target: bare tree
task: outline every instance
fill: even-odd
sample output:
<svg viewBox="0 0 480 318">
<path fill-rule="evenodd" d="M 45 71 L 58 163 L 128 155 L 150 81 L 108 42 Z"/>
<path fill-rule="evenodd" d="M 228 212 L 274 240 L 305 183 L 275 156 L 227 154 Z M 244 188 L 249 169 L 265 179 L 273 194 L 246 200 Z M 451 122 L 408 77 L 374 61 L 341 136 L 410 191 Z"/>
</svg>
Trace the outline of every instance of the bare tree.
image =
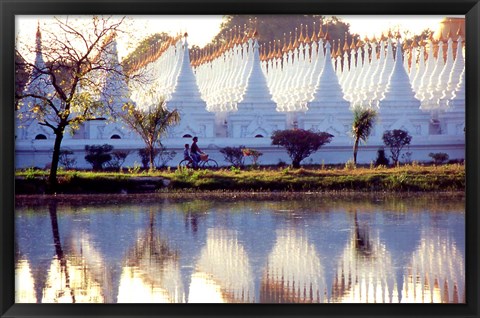
<svg viewBox="0 0 480 318">
<path fill-rule="evenodd" d="M 37 121 L 39 125 L 50 128 L 53 132 L 55 138 L 49 178 L 50 191 L 55 191 L 57 184 L 57 171 L 62 141 L 67 127 L 73 132 L 84 122 L 104 115 L 108 107 L 103 107 L 99 99 L 103 82 L 107 76 L 117 72 L 119 76 L 126 77 L 121 68 L 115 66 L 107 49 L 111 43 L 115 41 L 115 37 L 118 32 L 122 32 L 120 27 L 125 19 L 95 16 L 81 25 L 68 18 L 54 18 L 54 23 L 49 26 L 49 30 L 37 31 L 37 37 L 36 46 L 29 49 L 31 53 L 36 52 L 36 62 L 28 62 L 24 56 L 16 64 L 16 69 L 26 68 L 31 75 L 25 91 L 16 94 L 16 98 L 21 102 L 17 115 L 19 122 L 32 121 Z M 17 46 L 17 53 L 21 56 Z"/>
</svg>

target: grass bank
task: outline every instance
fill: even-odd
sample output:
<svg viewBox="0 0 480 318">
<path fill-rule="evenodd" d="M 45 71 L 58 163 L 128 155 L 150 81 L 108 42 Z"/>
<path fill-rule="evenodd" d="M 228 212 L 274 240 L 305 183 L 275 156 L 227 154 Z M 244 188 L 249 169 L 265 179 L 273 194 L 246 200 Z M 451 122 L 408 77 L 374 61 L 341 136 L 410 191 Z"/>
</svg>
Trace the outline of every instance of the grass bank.
<svg viewBox="0 0 480 318">
<path fill-rule="evenodd" d="M 58 193 L 125 193 L 170 192 L 223 191 L 267 192 L 272 191 L 287 191 L 291 192 L 304 191 L 318 192 L 337 191 L 377 192 L 404 192 L 465 191 L 465 168 L 460 163 L 436 166 L 407 165 L 393 168 L 380 167 L 376 168 L 357 168 L 353 169 L 339 168 L 261 168 L 205 170 L 179 169 L 169 169 L 150 172 L 116 172 L 59 171 L 58 177 L 59 185 Z M 16 194 L 40 194 L 46 191 L 48 171 L 28 169 L 16 172 Z"/>
</svg>

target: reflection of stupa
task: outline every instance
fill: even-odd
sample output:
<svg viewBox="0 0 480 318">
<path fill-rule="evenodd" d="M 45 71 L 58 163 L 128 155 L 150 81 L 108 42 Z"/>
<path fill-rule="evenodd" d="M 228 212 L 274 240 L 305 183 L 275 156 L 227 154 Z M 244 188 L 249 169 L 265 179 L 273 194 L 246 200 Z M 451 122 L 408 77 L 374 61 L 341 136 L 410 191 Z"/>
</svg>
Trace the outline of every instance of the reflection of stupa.
<svg viewBox="0 0 480 318">
<path fill-rule="evenodd" d="M 103 303 L 104 299 L 102 293 L 102 289 L 99 283 L 95 281 L 89 271 L 83 258 L 75 256 L 67 256 L 63 259 L 59 259 L 56 255 L 52 261 L 48 272 L 48 276 L 43 291 L 42 303 Z"/>
<path fill-rule="evenodd" d="M 34 279 L 31 272 L 30 263 L 27 259 L 21 259 L 16 263 L 15 270 L 15 303 L 36 303 L 36 295 L 34 285 Z"/>
<path fill-rule="evenodd" d="M 314 245 L 307 240 L 306 236 L 291 230 L 279 230 L 277 233 L 277 240 L 275 245 L 268 258 L 268 262 L 261 282 L 260 299 L 260 303 L 321 303 L 326 302 L 326 287 L 323 267 Z"/>
<path fill-rule="evenodd" d="M 455 243 L 448 237 L 439 233 L 431 235 L 424 231 L 420 245 L 411 258 L 411 267 L 405 274 L 402 303 L 465 303 L 465 267 L 463 258 Z"/>
<path fill-rule="evenodd" d="M 140 234 L 137 238 L 136 244 L 127 257 L 127 261 L 120 278 L 119 289 L 117 303 L 175 303 L 184 302 L 184 296 L 183 285 L 181 281 L 180 269 L 177 252 L 172 250 L 167 243 L 154 233 L 154 221 L 152 212 L 150 220 L 150 227 L 144 234 Z"/>
<path fill-rule="evenodd" d="M 350 241 L 346 247 L 343 254 L 339 260 L 332 288 L 332 302 L 353 303 L 385 303 L 398 302 L 398 297 L 396 291 L 394 270 L 392 264 L 392 257 L 378 238 L 374 238 L 367 227 L 358 223 L 357 219 L 355 219 L 355 226 L 350 237 Z"/>
<path fill-rule="evenodd" d="M 102 263 L 102 256 L 94 248 L 87 235 L 80 233 L 71 237 L 72 247 L 68 252 L 64 251 L 59 240 L 57 243 L 55 257 L 52 259 L 45 284 L 42 291 L 41 303 L 103 303 L 107 302 L 105 295 L 105 287 L 110 285 L 111 279 L 108 279 Z"/>
<path fill-rule="evenodd" d="M 114 277 L 113 271 L 109 271 L 105 265 L 105 256 L 94 246 L 93 241 L 87 233 L 83 232 L 73 232 L 71 240 L 71 254 L 77 256 L 81 261 L 85 272 L 88 272 L 89 276 L 101 287 L 102 302 L 109 303 L 115 302 L 115 298 L 116 288 L 114 288 L 115 282 L 118 281 L 118 277 Z"/>
<path fill-rule="evenodd" d="M 237 232 L 219 229 L 209 229 L 207 233 L 207 241 L 201 252 L 199 259 L 196 265 L 196 270 L 192 277 L 189 294 L 188 303 L 212 302 L 233 303 L 254 302 L 254 280 L 247 253 L 244 248 L 238 240 Z"/>
</svg>

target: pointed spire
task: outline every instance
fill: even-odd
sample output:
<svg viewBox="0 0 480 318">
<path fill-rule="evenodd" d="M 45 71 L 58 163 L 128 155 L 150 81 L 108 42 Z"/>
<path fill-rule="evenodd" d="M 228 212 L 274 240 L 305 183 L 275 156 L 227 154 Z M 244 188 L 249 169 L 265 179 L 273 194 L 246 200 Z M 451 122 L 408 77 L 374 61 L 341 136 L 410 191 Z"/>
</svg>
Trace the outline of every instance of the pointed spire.
<svg viewBox="0 0 480 318">
<path fill-rule="evenodd" d="M 305 39 L 303 35 L 303 24 L 302 22 L 300 29 L 300 35 L 298 41 L 299 43 L 303 43 L 305 40 Z"/>
<path fill-rule="evenodd" d="M 364 43 L 362 43 L 361 39 L 358 39 L 357 43 L 356 44 L 356 48 L 358 49 L 364 46 Z"/>
<path fill-rule="evenodd" d="M 456 35 L 458 37 L 462 36 L 461 35 L 461 28 L 458 28 Z"/>
<path fill-rule="evenodd" d="M 295 28 L 295 39 L 293 44 L 293 48 L 297 48 L 299 46 L 298 37 L 298 28 Z"/>
<path fill-rule="evenodd" d="M 286 37 L 286 33 L 284 33 L 284 42 L 282 50 L 283 53 L 286 53 L 288 51 L 288 47 Z"/>
<path fill-rule="evenodd" d="M 41 39 L 41 35 L 40 24 L 38 21 L 36 36 L 36 53 L 40 53 L 42 51 L 41 48 L 41 43 L 42 45 Z"/>
<path fill-rule="evenodd" d="M 341 58 L 341 50 L 340 43 L 340 39 L 338 39 L 337 48 L 336 56 L 338 57 L 339 55 Z"/>
<path fill-rule="evenodd" d="M 325 38 L 327 40 L 326 38 L 327 34 L 324 34 L 323 31 L 323 25 L 320 25 L 320 29 L 318 34 L 318 38 L 321 39 Z"/>
<path fill-rule="evenodd" d="M 311 39 L 312 42 L 317 42 L 318 40 L 318 39 L 315 28 L 316 24 L 317 23 L 313 22 L 313 29 Z"/>
<path fill-rule="evenodd" d="M 347 32 L 345 32 L 345 37 L 343 49 L 344 52 L 348 51 L 349 48 L 348 43 L 347 36 Z"/>
<path fill-rule="evenodd" d="M 311 40 L 308 34 L 308 25 L 305 25 L 306 30 L 304 39 L 304 43 L 308 44 L 309 42 L 310 44 Z"/>
<path fill-rule="evenodd" d="M 260 55 L 260 61 L 264 61 L 266 58 L 266 54 L 265 49 L 266 45 L 264 44 L 263 43 L 260 47 L 261 50 Z"/>
<path fill-rule="evenodd" d="M 281 59 L 282 57 L 282 51 L 281 44 L 280 40 L 277 40 L 278 44 L 277 49 L 276 58 Z"/>
<path fill-rule="evenodd" d="M 356 47 L 355 42 L 353 37 L 352 40 L 350 47 L 350 50 L 354 50 Z"/>
<path fill-rule="evenodd" d="M 294 50 L 293 49 L 292 38 L 292 32 L 290 32 L 290 38 L 287 50 L 290 51 Z"/>
<path fill-rule="evenodd" d="M 323 37 L 325 40 L 325 41 L 329 41 L 331 39 L 329 34 L 328 31 L 328 29 Z"/>
<path fill-rule="evenodd" d="M 244 24 L 244 28 L 243 33 L 244 35 L 242 39 L 242 43 L 246 43 L 248 41 L 248 37 L 247 26 L 248 25 Z"/>
</svg>

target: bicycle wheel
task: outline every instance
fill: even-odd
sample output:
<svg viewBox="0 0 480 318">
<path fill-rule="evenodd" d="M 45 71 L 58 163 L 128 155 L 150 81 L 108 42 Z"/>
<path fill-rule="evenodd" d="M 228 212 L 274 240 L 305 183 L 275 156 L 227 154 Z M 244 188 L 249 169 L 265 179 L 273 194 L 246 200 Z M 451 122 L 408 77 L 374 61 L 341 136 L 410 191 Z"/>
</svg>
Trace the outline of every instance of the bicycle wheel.
<svg viewBox="0 0 480 318">
<path fill-rule="evenodd" d="M 202 168 L 218 168 L 218 164 L 215 160 L 211 159 L 208 159 L 208 160 L 204 162 L 202 166 L 204 167 Z"/>
<path fill-rule="evenodd" d="M 181 161 L 180 162 L 178 165 L 178 167 L 186 168 L 190 168 L 192 167 L 192 163 L 189 160 L 185 159 Z"/>
</svg>

